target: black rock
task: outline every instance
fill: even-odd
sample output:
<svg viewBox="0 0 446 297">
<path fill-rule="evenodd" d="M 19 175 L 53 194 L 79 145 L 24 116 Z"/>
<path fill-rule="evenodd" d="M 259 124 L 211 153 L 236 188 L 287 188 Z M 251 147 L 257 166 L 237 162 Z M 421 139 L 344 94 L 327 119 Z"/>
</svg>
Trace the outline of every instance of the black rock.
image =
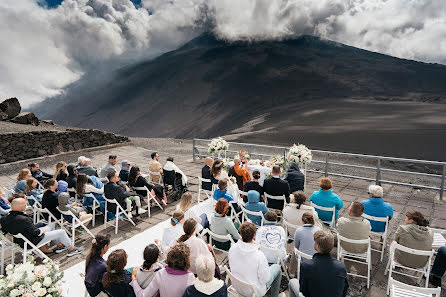
<svg viewBox="0 0 446 297">
<path fill-rule="evenodd" d="M 35 115 L 34 113 L 30 112 L 23 112 L 18 115 L 11 120 L 12 122 L 22 124 L 31 124 L 36 126 L 39 125 L 40 121 L 39 120 Z"/>
<path fill-rule="evenodd" d="M 11 119 L 20 114 L 21 108 L 20 104 L 17 98 L 9 98 L 0 103 L 0 112 L 2 112 L 6 114 L 7 115 L 7 119 Z M 2 118 L 2 115 L 0 115 L 0 118 Z"/>
</svg>

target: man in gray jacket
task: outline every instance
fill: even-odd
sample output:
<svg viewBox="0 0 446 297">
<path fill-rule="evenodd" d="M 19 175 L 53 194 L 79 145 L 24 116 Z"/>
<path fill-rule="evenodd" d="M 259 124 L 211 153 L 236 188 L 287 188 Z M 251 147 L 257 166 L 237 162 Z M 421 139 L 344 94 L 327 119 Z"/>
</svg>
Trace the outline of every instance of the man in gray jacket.
<svg viewBox="0 0 446 297">
<path fill-rule="evenodd" d="M 337 221 L 339 235 L 340 235 L 349 239 L 358 240 L 367 239 L 370 235 L 371 227 L 370 222 L 362 217 L 364 206 L 360 202 L 354 201 L 351 206 L 350 205 L 348 216 L 339 218 L 338 223 Z M 367 250 L 367 244 L 357 244 L 349 243 L 341 241 L 340 243 L 343 249 L 351 253 L 365 253 Z"/>
</svg>

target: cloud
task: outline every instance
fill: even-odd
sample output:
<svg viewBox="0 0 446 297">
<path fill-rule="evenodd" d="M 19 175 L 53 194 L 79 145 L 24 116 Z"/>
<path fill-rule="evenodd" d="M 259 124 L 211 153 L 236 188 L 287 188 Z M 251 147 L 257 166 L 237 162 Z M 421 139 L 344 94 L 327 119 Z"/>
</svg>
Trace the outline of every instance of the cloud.
<svg viewBox="0 0 446 297">
<path fill-rule="evenodd" d="M 446 2 L 442 0 L 236 0 L 143 0 L 141 7 L 136 7 L 128 0 L 66 0 L 54 10 L 37 5 L 37 0 L 1 0 L 0 5 L 0 39 L 2 51 L 0 58 L 0 98 L 18 96 L 24 106 L 61 93 L 65 86 L 77 80 L 85 73 L 98 68 L 109 70 L 174 49 L 203 31 L 210 30 L 222 38 L 229 40 L 265 40 L 280 39 L 301 34 L 312 34 L 358 47 L 399 57 L 430 62 L 446 63 Z"/>
</svg>

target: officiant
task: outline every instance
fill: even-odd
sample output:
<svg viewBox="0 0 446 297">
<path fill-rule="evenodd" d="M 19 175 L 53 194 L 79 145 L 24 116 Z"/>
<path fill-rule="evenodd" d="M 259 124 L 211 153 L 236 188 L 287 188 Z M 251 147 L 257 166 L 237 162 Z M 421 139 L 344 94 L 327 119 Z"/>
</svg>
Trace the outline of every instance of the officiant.
<svg viewBox="0 0 446 297">
<path fill-rule="evenodd" d="M 241 160 L 241 158 L 237 156 L 234 159 L 234 164 L 230 169 L 228 173 L 229 176 L 232 176 L 236 178 L 237 185 L 239 190 L 243 191 L 243 186 L 246 181 L 250 181 L 251 179 L 249 171 L 247 168 L 247 160 L 245 159 Z"/>
</svg>

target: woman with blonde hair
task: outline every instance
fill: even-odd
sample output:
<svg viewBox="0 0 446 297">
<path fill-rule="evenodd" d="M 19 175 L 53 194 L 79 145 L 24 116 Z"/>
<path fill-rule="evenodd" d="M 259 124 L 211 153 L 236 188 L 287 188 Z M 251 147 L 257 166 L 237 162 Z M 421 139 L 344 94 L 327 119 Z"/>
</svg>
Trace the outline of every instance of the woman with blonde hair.
<svg viewBox="0 0 446 297">
<path fill-rule="evenodd" d="M 181 197 L 180 202 L 175 209 L 180 210 L 184 213 L 185 220 L 192 218 L 200 225 L 197 226 L 199 233 L 204 228 L 209 228 L 209 222 L 206 213 L 202 213 L 199 217 L 196 213 L 192 207 L 192 196 L 191 192 L 185 192 Z"/>
<path fill-rule="evenodd" d="M 32 175 L 30 170 L 26 168 L 22 169 L 21 169 L 16 179 L 17 181 L 13 188 L 13 192 L 15 193 L 19 193 L 20 192 L 25 193 L 27 188 L 26 181 L 28 178 L 32 178 Z"/>
<path fill-rule="evenodd" d="M 61 180 L 65 181 L 68 176 L 67 171 L 67 165 L 65 162 L 61 161 L 58 161 L 56 165 L 54 176 L 58 182 L 59 181 Z"/>
</svg>

